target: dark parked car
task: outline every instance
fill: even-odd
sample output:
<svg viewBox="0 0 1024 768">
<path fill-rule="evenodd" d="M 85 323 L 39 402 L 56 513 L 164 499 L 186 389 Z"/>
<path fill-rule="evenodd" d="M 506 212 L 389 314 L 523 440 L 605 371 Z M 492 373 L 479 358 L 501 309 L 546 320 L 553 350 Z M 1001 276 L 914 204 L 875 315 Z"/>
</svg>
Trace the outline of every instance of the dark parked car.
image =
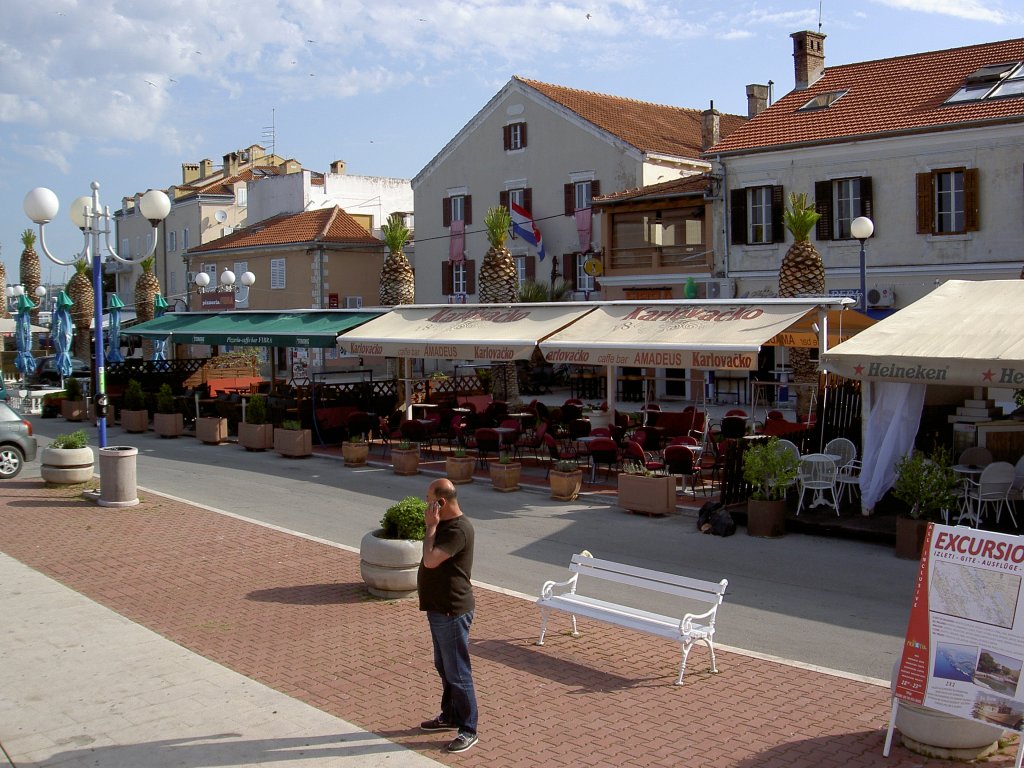
<svg viewBox="0 0 1024 768">
<path fill-rule="evenodd" d="M 59 386 L 62 379 L 56 369 L 56 357 L 51 355 L 37 359 L 36 371 L 28 377 L 28 383 L 33 384 L 41 384 Z M 91 377 L 92 373 L 89 362 L 73 357 L 71 377 L 87 379 Z"/>
<path fill-rule="evenodd" d="M 12 478 L 18 475 L 26 461 L 35 461 L 37 452 L 37 441 L 32 432 L 32 425 L 17 413 L 5 403 L 0 403 L 0 479 Z"/>
</svg>

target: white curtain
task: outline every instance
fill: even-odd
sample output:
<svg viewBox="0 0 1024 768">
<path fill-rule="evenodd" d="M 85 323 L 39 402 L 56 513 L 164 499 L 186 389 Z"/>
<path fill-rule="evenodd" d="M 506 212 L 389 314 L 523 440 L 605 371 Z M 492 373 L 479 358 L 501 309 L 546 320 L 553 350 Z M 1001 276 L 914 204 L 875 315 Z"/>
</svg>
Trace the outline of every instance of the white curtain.
<svg viewBox="0 0 1024 768">
<path fill-rule="evenodd" d="M 926 385 L 901 383 L 864 381 L 862 403 L 863 425 L 862 429 L 863 461 L 860 476 L 862 514 L 871 514 L 875 505 L 895 482 L 895 463 L 912 450 L 922 414 Z"/>
</svg>

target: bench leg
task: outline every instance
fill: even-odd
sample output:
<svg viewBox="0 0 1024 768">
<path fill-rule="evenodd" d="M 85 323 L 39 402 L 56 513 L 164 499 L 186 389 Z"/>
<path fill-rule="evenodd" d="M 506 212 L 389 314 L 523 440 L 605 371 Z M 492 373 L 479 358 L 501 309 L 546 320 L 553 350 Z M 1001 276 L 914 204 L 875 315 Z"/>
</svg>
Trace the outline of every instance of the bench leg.
<svg viewBox="0 0 1024 768">
<path fill-rule="evenodd" d="M 544 646 L 544 639 L 548 617 L 548 611 L 542 608 L 541 610 L 542 618 L 542 623 L 539 640 L 537 641 L 536 645 L 540 646 Z"/>
<path fill-rule="evenodd" d="M 572 624 L 572 637 L 576 638 L 580 636 L 580 633 L 578 632 L 577 625 L 576 617 L 573 613 L 571 616 Z"/>
<path fill-rule="evenodd" d="M 689 652 L 690 652 L 697 641 L 702 642 L 708 647 L 711 657 L 711 667 L 710 671 L 713 673 L 718 673 L 712 640 L 705 638 L 697 638 L 699 639 L 688 641 L 683 641 L 682 646 L 682 659 L 680 673 L 676 685 L 682 685 Z"/>
</svg>

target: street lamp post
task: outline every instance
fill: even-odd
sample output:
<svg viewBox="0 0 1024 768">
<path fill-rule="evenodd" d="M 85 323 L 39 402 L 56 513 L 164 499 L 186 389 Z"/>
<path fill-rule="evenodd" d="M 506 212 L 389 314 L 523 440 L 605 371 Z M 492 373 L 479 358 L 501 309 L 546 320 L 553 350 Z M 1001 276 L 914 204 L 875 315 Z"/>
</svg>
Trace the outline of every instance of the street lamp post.
<svg viewBox="0 0 1024 768">
<path fill-rule="evenodd" d="M 199 272 L 193 280 L 200 294 L 208 292 L 237 294 L 236 301 L 244 305 L 248 300 L 249 291 L 256 281 L 255 275 L 250 271 L 244 272 L 240 277 L 236 277 L 235 273 L 227 268 L 219 276 L 219 286 L 211 286 L 211 275 L 206 272 Z M 241 284 L 236 286 L 236 281 Z"/>
<path fill-rule="evenodd" d="M 866 294 L 866 265 L 865 242 L 873 233 L 874 227 L 872 220 L 866 216 L 861 216 L 854 219 L 850 225 L 850 231 L 852 236 L 859 241 L 860 245 L 860 308 L 862 312 L 866 312 L 867 305 Z"/>
<path fill-rule="evenodd" d="M 7 285 L 5 288 L 5 294 L 8 304 L 8 310 L 12 312 L 18 309 L 19 303 L 19 297 L 25 294 L 25 289 L 23 285 L 19 284 L 17 285 Z M 41 305 L 43 297 L 45 297 L 47 289 L 41 285 L 36 287 L 35 294 L 38 305 Z"/>
<path fill-rule="evenodd" d="M 157 245 L 158 225 L 170 213 L 170 201 L 165 193 L 159 190 L 149 190 L 140 199 L 139 210 L 152 226 L 152 242 L 148 252 L 137 260 L 123 258 L 117 254 L 110 242 L 112 216 L 109 207 L 101 208 L 99 197 L 99 183 L 94 181 L 91 185 L 91 196 L 82 196 L 72 202 L 68 215 L 82 232 L 84 239 L 82 250 L 73 261 L 64 262 L 50 254 L 45 242 L 45 225 L 54 219 L 59 209 L 58 197 L 50 190 L 41 186 L 31 190 L 24 199 L 23 208 L 27 216 L 39 226 L 39 240 L 42 251 L 55 265 L 70 266 L 80 259 L 91 260 L 94 294 L 95 407 L 99 448 L 106 448 L 106 416 L 108 403 L 105 386 L 105 372 L 102 317 L 103 311 L 102 254 L 100 239 L 102 234 L 107 253 L 116 260 L 130 265 L 153 254 Z"/>
</svg>

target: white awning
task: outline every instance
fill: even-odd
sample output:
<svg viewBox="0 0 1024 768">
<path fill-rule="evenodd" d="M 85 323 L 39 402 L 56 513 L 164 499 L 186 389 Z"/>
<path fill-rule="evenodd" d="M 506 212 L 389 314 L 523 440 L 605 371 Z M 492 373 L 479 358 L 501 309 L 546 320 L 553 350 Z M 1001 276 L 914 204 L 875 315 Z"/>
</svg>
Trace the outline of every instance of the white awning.
<svg viewBox="0 0 1024 768">
<path fill-rule="evenodd" d="M 1024 280 L 978 281 L 958 281 L 950 280 L 924 297 L 832 349 L 823 356 L 821 365 L 828 370 L 852 378 L 899 382 L 987 387 L 1024 388 L 1024 321 L 1020 318 L 1024 304 Z"/>
<path fill-rule="evenodd" d="M 593 311 L 595 305 L 575 303 L 548 303 L 544 304 L 478 305 L 407 305 L 394 307 L 390 312 L 338 337 L 338 347 L 354 355 L 373 356 L 497 361 L 529 358 L 535 349 L 538 341 Z"/>
<path fill-rule="evenodd" d="M 546 360 L 553 363 L 623 366 L 645 366 L 713 370 L 756 370 L 760 347 L 808 314 L 820 309 L 839 308 L 852 302 L 849 298 L 815 298 L 752 300 L 618 302 L 605 303 L 585 317 L 541 342 L 540 346 Z"/>
</svg>

